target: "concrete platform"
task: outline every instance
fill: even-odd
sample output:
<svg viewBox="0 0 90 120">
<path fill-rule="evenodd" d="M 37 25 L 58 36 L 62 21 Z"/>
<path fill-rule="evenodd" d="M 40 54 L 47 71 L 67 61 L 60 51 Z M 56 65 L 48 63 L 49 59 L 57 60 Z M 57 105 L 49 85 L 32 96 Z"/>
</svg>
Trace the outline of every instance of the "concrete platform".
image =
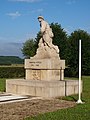
<svg viewBox="0 0 90 120">
<path fill-rule="evenodd" d="M 18 79 L 15 79 L 11 80 L 6 80 L 6 92 L 9 93 L 20 95 L 26 95 L 37 96 L 49 98 L 47 97 L 55 97 L 66 96 L 74 94 L 78 94 L 78 80 L 70 80 L 54 81 L 48 81 L 34 80 Z"/>
<path fill-rule="evenodd" d="M 23 96 L 11 95 L 3 95 L 1 96 L 0 97 L 0 102 L 10 101 L 14 100 L 27 99 L 27 97 Z"/>
</svg>

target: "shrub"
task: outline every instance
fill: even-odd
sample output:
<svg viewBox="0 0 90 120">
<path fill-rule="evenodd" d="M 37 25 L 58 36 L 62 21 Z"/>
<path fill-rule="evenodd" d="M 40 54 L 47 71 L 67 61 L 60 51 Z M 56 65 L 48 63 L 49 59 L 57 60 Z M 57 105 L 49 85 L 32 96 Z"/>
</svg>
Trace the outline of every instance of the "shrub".
<svg viewBox="0 0 90 120">
<path fill-rule="evenodd" d="M 78 70 L 74 71 L 76 70 L 73 68 L 65 68 L 65 69 L 64 73 L 65 77 L 78 77 Z"/>
</svg>

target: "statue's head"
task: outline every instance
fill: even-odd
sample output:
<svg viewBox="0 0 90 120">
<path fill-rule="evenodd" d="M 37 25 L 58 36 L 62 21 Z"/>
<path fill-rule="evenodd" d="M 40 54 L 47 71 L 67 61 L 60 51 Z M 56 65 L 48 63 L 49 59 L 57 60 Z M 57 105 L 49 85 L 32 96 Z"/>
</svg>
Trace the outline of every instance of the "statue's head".
<svg viewBox="0 0 90 120">
<path fill-rule="evenodd" d="M 38 20 L 40 21 L 44 20 L 43 16 L 38 16 Z"/>
</svg>

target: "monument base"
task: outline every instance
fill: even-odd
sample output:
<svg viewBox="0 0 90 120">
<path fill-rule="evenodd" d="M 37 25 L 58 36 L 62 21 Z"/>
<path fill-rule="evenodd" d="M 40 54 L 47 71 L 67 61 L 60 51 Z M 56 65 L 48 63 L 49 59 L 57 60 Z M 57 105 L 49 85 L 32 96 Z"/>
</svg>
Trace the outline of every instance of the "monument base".
<svg viewBox="0 0 90 120">
<path fill-rule="evenodd" d="M 65 64 L 65 60 L 62 60 L 54 58 L 55 59 L 25 59 L 25 69 L 26 73 L 25 78 L 27 80 L 36 80 L 47 81 L 64 80 L 64 74 Z"/>
<path fill-rule="evenodd" d="M 55 97 L 66 96 L 74 94 L 78 94 L 78 80 L 70 80 L 54 81 L 47 81 L 33 80 L 17 79 L 13 79 L 15 80 L 7 80 L 6 83 L 6 92 L 9 93 L 21 95 L 24 95 L 37 96 L 49 98 L 50 97 Z"/>
</svg>

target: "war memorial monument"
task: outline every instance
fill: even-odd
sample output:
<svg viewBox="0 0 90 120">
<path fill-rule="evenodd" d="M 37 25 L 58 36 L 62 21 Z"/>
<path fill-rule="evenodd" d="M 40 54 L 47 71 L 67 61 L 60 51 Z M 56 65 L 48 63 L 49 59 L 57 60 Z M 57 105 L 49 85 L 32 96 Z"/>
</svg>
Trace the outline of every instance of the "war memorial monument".
<svg viewBox="0 0 90 120">
<path fill-rule="evenodd" d="M 29 59 L 25 59 L 25 79 L 19 79 L 7 80 L 6 83 L 6 92 L 9 93 L 21 95 L 27 95 L 44 97 L 46 98 L 51 97 L 55 97 L 66 96 L 79 93 L 78 92 L 78 80 L 64 80 L 64 74 L 65 64 L 65 60 L 61 60 L 59 56 L 59 51 L 58 46 L 57 46 L 52 43 L 54 35 L 52 31 L 52 30 L 49 25 L 44 19 L 41 15 L 40 17 L 39 15 L 38 20 L 40 23 L 40 29 L 42 36 L 39 41 L 38 48 L 35 56 L 34 56 Z"/>
</svg>

